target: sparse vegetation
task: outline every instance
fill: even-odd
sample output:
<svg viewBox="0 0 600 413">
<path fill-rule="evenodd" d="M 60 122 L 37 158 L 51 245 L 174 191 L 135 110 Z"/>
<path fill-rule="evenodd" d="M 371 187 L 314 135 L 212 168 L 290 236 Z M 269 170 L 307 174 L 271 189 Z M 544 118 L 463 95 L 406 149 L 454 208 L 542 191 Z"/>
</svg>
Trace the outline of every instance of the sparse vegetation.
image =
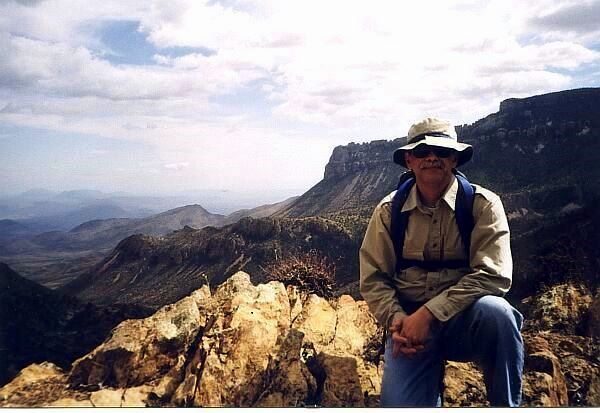
<svg viewBox="0 0 600 413">
<path fill-rule="evenodd" d="M 326 298 L 332 297 L 335 289 L 335 275 L 336 267 L 334 262 L 328 257 L 315 250 L 311 250 L 306 253 L 291 254 L 284 257 L 271 263 L 264 269 L 270 280 L 280 281 L 286 285 L 292 285 L 297 286 L 300 290 L 310 294 L 313 293 Z"/>
</svg>

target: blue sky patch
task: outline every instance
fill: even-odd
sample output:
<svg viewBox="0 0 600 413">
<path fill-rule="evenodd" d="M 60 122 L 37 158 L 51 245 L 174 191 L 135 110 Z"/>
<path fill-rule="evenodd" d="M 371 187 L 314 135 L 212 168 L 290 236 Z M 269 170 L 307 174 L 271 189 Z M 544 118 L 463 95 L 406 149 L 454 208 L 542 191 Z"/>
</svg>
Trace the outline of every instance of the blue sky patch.
<svg viewBox="0 0 600 413">
<path fill-rule="evenodd" d="M 105 57 L 110 63 L 118 65 L 120 64 L 139 65 L 154 65 L 153 55 L 159 54 L 173 58 L 193 53 L 199 53 L 206 56 L 216 54 L 216 51 L 207 48 L 179 46 L 163 48 L 157 48 L 151 43 L 147 41 L 147 34 L 139 31 L 139 21 L 111 21 L 103 24 L 100 30 L 99 36 L 101 41 L 107 48 L 109 52 Z"/>
</svg>

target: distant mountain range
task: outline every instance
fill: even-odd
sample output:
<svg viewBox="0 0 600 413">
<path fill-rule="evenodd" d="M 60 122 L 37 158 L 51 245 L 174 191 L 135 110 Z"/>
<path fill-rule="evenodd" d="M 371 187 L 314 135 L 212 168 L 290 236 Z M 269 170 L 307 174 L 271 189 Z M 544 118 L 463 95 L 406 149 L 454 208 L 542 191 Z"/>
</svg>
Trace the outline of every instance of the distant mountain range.
<svg viewBox="0 0 600 413">
<path fill-rule="evenodd" d="M 0 260 L 8 263 L 18 270 L 20 274 L 54 288 L 63 284 L 79 274 L 90 265 L 90 258 L 96 260 L 111 250 L 123 239 L 134 234 L 141 234 L 161 236 L 186 227 L 199 229 L 208 226 L 218 227 L 236 222 L 240 219 L 247 216 L 260 218 L 269 215 L 292 202 L 296 198 L 291 198 L 282 202 L 234 212 L 227 216 L 211 213 L 199 205 L 188 205 L 144 218 L 121 218 L 99 219 L 85 222 L 68 231 L 52 231 L 18 239 L 0 239 Z M 28 234 L 26 224 L 10 220 L 2 220 L 0 224 L 0 230 L 5 229 L 6 232 Z"/>
<path fill-rule="evenodd" d="M 33 189 L 17 195 L 0 196 L 0 220 L 5 219 L 16 220 L 39 232 L 57 230 L 67 231 L 84 222 L 94 219 L 121 218 L 142 218 L 185 205 L 200 204 L 211 213 L 227 215 L 239 210 L 252 208 L 270 202 L 265 200 L 289 198 L 288 191 L 271 190 L 260 192 L 239 192 L 220 190 L 202 190 L 185 192 L 180 195 L 166 196 L 140 196 L 119 192 L 109 193 L 93 190 L 76 190 L 57 192 L 40 189 Z M 6 238 L 5 234 L 0 236 Z"/>
</svg>

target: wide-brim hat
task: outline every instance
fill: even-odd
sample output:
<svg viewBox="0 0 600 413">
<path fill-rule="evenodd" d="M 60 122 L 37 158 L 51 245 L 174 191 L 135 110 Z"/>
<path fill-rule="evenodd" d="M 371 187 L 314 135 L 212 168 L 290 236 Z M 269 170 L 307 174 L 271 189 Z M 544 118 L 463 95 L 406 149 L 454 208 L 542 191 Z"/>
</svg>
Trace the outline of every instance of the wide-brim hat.
<svg viewBox="0 0 600 413">
<path fill-rule="evenodd" d="M 458 156 L 457 167 L 462 165 L 469 161 L 473 155 L 473 149 L 471 145 L 458 142 L 456 132 L 454 126 L 448 121 L 435 118 L 427 118 L 412 125 L 408 131 L 407 140 L 408 143 L 394 151 L 393 158 L 394 162 L 401 165 L 406 168 L 405 157 L 404 153 L 413 149 L 419 145 L 425 145 L 449 148 L 456 150 Z"/>
</svg>

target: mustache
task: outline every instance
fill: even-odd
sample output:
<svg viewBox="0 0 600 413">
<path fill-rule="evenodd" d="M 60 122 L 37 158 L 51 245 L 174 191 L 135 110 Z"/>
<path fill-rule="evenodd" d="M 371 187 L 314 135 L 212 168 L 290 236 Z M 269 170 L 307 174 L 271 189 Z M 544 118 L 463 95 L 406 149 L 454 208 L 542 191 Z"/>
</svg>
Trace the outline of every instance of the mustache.
<svg viewBox="0 0 600 413">
<path fill-rule="evenodd" d="M 436 160 L 422 164 L 421 169 L 439 169 L 443 167 L 442 162 L 438 160 Z"/>
</svg>

